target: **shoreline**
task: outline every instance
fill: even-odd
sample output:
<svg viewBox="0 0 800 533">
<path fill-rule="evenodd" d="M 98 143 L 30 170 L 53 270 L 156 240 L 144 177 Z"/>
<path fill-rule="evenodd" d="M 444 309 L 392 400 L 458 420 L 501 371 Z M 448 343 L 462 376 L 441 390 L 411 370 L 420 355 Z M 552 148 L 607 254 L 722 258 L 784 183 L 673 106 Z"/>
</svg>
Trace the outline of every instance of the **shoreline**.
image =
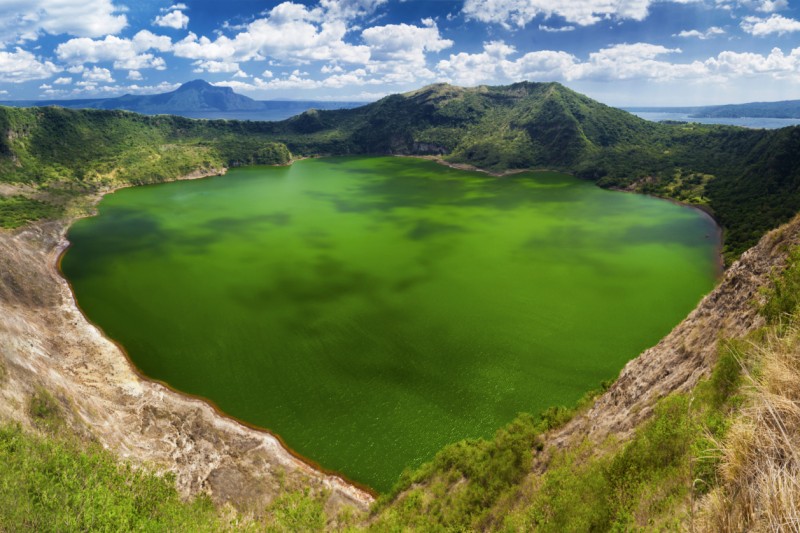
<svg viewBox="0 0 800 533">
<path fill-rule="evenodd" d="M 55 252 L 56 259 L 53 267 L 60 278 L 68 287 L 72 303 L 86 322 L 98 331 L 104 339 L 114 345 L 123 356 L 129 368 L 139 379 L 165 388 L 171 392 L 189 399 L 204 403 L 214 411 L 217 416 L 240 425 L 250 430 L 266 434 L 278 441 L 285 452 L 312 469 L 326 476 L 337 478 L 343 483 L 367 494 L 374 501 L 380 494 L 369 486 L 350 479 L 340 472 L 326 468 L 317 462 L 301 454 L 288 445 L 279 434 L 267 428 L 250 423 L 225 412 L 211 399 L 179 390 L 168 383 L 151 377 L 142 372 L 132 359 L 124 346 L 106 334 L 102 328 L 88 317 L 78 302 L 72 283 L 64 274 L 61 267 L 62 259 L 72 244 L 67 237 L 68 231 L 75 221 L 97 215 L 96 206 L 107 195 L 123 189 L 143 186 L 135 184 L 127 184 L 94 193 L 90 198 L 92 212 L 66 219 Z M 194 171 L 171 180 L 142 185 L 160 185 L 171 182 L 203 179 L 213 177 L 224 176 L 230 169 L 226 167 Z M 301 157 L 279 166 L 290 166 L 296 161 L 309 158 Z"/>
<path fill-rule="evenodd" d="M 715 230 L 717 241 L 715 248 L 715 279 L 720 280 L 726 269 L 725 264 L 725 259 L 723 254 L 724 234 L 724 229 L 708 207 L 697 204 L 692 204 L 680 201 L 676 199 L 653 194 L 641 193 L 634 190 L 630 190 L 621 188 L 609 188 L 610 191 L 641 195 L 666 201 L 678 206 L 691 209 L 698 212 L 704 217 L 712 222 Z"/>
<path fill-rule="evenodd" d="M 673 204 L 700 212 L 703 216 L 708 218 L 714 225 L 717 241 L 715 248 L 715 270 L 714 277 L 718 282 L 725 271 L 725 260 L 723 254 L 724 229 L 709 209 L 702 205 L 686 203 L 676 199 L 653 194 L 643 193 L 632 190 L 614 187 L 605 189 L 593 182 L 598 188 L 611 191 L 636 194 L 667 201 Z M 459 170 L 479 172 L 498 178 L 529 172 L 557 172 L 573 176 L 577 179 L 582 179 L 569 172 L 560 170 L 529 168 L 508 170 L 501 172 L 494 172 L 468 164 L 452 163 L 444 160 L 441 156 L 429 155 L 398 155 L 393 156 L 420 159 L 435 162 L 446 167 Z"/>
</svg>

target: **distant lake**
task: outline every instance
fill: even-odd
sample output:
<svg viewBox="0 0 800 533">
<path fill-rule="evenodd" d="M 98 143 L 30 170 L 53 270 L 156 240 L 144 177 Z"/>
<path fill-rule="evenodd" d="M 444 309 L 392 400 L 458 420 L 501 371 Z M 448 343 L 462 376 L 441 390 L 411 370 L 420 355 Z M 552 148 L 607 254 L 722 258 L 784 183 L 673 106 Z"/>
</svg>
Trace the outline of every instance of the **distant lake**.
<svg viewBox="0 0 800 533">
<path fill-rule="evenodd" d="M 552 405 L 572 405 L 587 391 L 617 376 L 624 364 L 667 334 L 714 285 L 718 240 L 714 222 L 698 211 L 646 196 L 608 191 L 561 173 L 541 172 L 495 178 L 411 158 L 311 158 L 286 167 L 233 168 L 226 176 L 120 190 L 103 198 L 97 216 L 77 221 L 68 232 L 72 243 L 61 264 L 86 315 L 126 348 L 134 363 L 146 374 L 180 390 L 211 399 L 226 413 L 279 434 L 291 448 L 320 464 L 381 491 L 388 491 L 404 468 L 421 465 L 447 444 L 466 438 L 489 437 L 521 412 L 538 413 Z"/>
<path fill-rule="evenodd" d="M 647 112 L 635 111 L 628 111 L 633 114 L 647 120 L 656 122 L 668 120 L 691 122 L 706 124 L 732 125 L 750 128 L 767 129 L 777 129 L 800 124 L 800 119 L 770 118 L 698 118 L 692 117 L 687 113 Z"/>
</svg>

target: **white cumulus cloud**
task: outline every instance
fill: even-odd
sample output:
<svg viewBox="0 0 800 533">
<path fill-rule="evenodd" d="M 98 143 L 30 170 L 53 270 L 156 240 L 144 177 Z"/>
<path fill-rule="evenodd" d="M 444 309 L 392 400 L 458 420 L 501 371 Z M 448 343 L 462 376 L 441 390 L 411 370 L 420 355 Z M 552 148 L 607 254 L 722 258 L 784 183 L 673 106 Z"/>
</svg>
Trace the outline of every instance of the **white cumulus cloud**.
<svg viewBox="0 0 800 533">
<path fill-rule="evenodd" d="M 774 14 L 768 18 L 761 18 L 753 16 L 749 16 L 744 18 L 741 24 L 742 29 L 749 34 L 756 36 L 764 36 L 776 33 L 780 35 L 786 33 L 800 31 L 800 21 Z"/>
<path fill-rule="evenodd" d="M 320 7 L 311 8 L 291 2 L 284 2 L 271 9 L 264 18 L 259 18 L 241 27 L 239 32 L 231 37 L 222 35 L 213 40 L 205 36 L 198 36 L 192 33 L 174 45 L 174 55 L 191 59 L 236 62 L 273 58 L 282 62 L 295 63 L 335 59 L 347 63 L 365 63 L 369 58 L 369 50 L 366 46 L 346 43 L 344 38 L 348 30 L 348 22 L 340 17 L 341 5 L 336 13 L 330 14 L 322 3 Z M 353 10 L 366 2 L 353 2 Z M 339 6 L 334 1 L 330 6 Z M 353 11 L 348 8 L 347 13 Z"/>
<path fill-rule="evenodd" d="M 700 31 L 695 29 L 691 30 L 684 30 L 678 33 L 673 35 L 674 36 L 684 38 L 696 38 L 702 40 L 710 39 L 716 36 L 726 34 L 725 30 L 719 27 L 714 26 L 709 28 L 705 31 Z"/>
<path fill-rule="evenodd" d="M 193 72 L 198 73 L 206 72 L 213 73 L 235 73 L 240 70 L 238 62 L 230 62 L 210 60 L 205 61 L 201 60 L 198 60 L 193 63 L 194 67 Z"/>
<path fill-rule="evenodd" d="M 525 26 L 538 16 L 549 18 L 555 16 L 563 17 L 567 22 L 585 26 L 594 24 L 606 18 L 641 20 L 645 19 L 649 13 L 649 7 L 655 0 L 477 0 L 466 0 L 462 11 L 467 18 L 483 22 L 500 24 L 508 28 Z M 672 0 L 681 3 L 688 3 L 694 0 Z"/>
<path fill-rule="evenodd" d="M 115 81 L 112 76 L 110 71 L 108 69 L 95 66 L 95 67 L 88 69 L 83 72 L 82 76 L 85 82 L 92 83 L 96 83 L 100 82 L 105 83 L 111 83 Z"/>
<path fill-rule="evenodd" d="M 2 0 L 0 4 L 0 40 L 9 41 L 18 39 L 33 40 L 43 33 L 55 35 L 62 34 L 86 37 L 96 37 L 117 33 L 127 26 L 127 18 L 124 13 L 124 8 L 116 5 L 110 0 Z"/>
<path fill-rule="evenodd" d="M 370 48 L 372 59 L 378 61 L 402 61 L 420 63 L 424 63 L 424 52 L 438 52 L 451 47 L 454 43 L 450 40 L 441 38 L 437 27 L 433 21 L 427 20 L 422 27 L 405 24 L 395 24 L 371 27 L 362 31 L 362 37 L 364 41 Z"/>
<path fill-rule="evenodd" d="M 99 40 L 82 37 L 71 39 L 58 45 L 55 50 L 57 56 L 61 61 L 73 65 L 80 65 L 88 63 L 113 62 L 114 69 L 138 70 L 148 68 L 162 70 L 166 68 L 166 64 L 163 58 L 154 55 L 151 50 L 163 52 L 170 50 L 172 46 L 171 41 L 168 37 L 156 35 L 147 30 L 140 30 L 132 39 L 122 38 L 111 35 Z"/>
<path fill-rule="evenodd" d="M 176 9 L 163 15 L 159 15 L 154 19 L 153 24 L 162 27 L 167 27 L 175 29 L 184 29 L 188 27 L 189 17 L 180 10 Z"/>
<path fill-rule="evenodd" d="M 0 82 L 4 82 L 17 83 L 48 78 L 61 70 L 61 69 L 51 62 L 39 59 L 31 53 L 20 48 L 16 48 L 15 51 L 0 51 Z"/>
</svg>

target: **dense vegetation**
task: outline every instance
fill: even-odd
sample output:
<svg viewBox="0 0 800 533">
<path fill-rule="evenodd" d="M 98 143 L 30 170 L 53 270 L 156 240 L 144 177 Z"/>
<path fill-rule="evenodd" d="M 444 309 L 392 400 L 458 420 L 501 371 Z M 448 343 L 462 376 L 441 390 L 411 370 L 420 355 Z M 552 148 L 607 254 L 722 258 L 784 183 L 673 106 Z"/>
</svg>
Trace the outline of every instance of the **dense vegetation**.
<svg viewBox="0 0 800 533">
<path fill-rule="evenodd" d="M 57 206 L 51 203 L 25 197 L 20 195 L 6 197 L 0 196 L 0 227 L 12 229 L 23 225 L 28 222 L 45 218 L 55 218 L 61 214 L 61 209 Z"/>
<path fill-rule="evenodd" d="M 436 155 L 455 163 L 465 163 L 496 172 L 526 168 L 548 168 L 572 172 L 603 187 L 622 188 L 663 196 L 699 205 L 714 215 L 725 229 L 725 255 L 729 261 L 756 242 L 764 232 L 788 220 L 800 206 L 800 128 L 761 130 L 694 124 L 655 124 L 599 103 L 555 83 L 520 83 L 509 86 L 466 89 L 440 84 L 401 95 L 393 95 L 360 108 L 324 111 L 312 110 L 282 122 L 199 121 L 169 116 L 147 117 L 121 111 L 68 110 L 54 107 L 25 109 L 0 108 L 0 181 L 28 182 L 52 189 L 85 191 L 104 183 L 147 183 L 173 178 L 195 170 L 252 164 L 286 164 L 295 155 L 401 154 Z M 32 204 L 30 217 L 18 205 L 11 214 L 0 214 L 3 226 L 16 226 L 18 220 L 37 218 L 44 208 Z"/>
<path fill-rule="evenodd" d="M 0 107 L 0 181 L 26 183 L 48 188 L 86 190 L 102 185 L 157 182 L 187 174 L 198 169 L 218 168 L 240 164 L 287 164 L 292 158 L 286 147 L 275 143 L 257 132 L 241 131 L 234 122 L 192 120 L 174 116 L 146 116 L 123 111 L 70 110 L 54 107 L 25 109 Z"/>
</svg>

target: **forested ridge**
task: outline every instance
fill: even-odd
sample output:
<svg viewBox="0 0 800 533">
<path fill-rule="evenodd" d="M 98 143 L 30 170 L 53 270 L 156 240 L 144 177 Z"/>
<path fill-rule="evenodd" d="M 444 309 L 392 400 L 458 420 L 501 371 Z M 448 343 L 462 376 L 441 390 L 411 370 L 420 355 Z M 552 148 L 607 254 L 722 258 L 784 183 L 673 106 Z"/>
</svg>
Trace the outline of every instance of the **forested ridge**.
<svg viewBox="0 0 800 533">
<path fill-rule="evenodd" d="M 461 88 L 439 83 L 410 93 L 393 95 L 359 108 L 323 111 L 313 110 L 281 122 L 194 120 L 173 116 L 145 116 L 123 111 L 71 110 L 56 107 L 0 109 L 0 181 L 26 183 L 62 194 L 78 194 L 108 183 L 150 183 L 178 177 L 195 170 L 252 164 L 286 164 L 294 156 L 403 154 L 440 156 L 447 162 L 467 164 L 497 173 L 518 169 L 557 169 L 597 182 L 602 187 L 628 189 L 704 206 L 725 228 L 725 256 L 730 262 L 768 230 L 788 220 L 800 207 L 800 130 L 794 127 L 777 130 L 755 130 L 726 126 L 652 123 L 590 99 L 558 83 L 523 83 L 508 86 Z M 40 201 L 8 197 L 0 199 L 0 215 L 3 226 L 15 226 L 26 218 L 57 214 Z"/>
</svg>

